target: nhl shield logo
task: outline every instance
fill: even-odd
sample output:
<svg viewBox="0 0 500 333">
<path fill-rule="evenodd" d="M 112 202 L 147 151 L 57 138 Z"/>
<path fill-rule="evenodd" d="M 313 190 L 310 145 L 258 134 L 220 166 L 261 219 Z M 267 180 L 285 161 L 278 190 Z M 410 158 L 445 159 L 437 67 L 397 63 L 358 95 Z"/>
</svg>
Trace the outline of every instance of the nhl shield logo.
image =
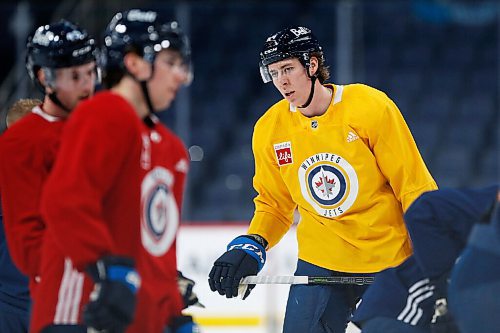
<svg viewBox="0 0 500 333">
<path fill-rule="evenodd" d="M 278 166 L 281 166 L 293 163 L 291 147 L 291 143 L 289 140 L 288 142 L 278 143 L 279 144 L 274 144 L 274 149 L 277 160 Z"/>
</svg>

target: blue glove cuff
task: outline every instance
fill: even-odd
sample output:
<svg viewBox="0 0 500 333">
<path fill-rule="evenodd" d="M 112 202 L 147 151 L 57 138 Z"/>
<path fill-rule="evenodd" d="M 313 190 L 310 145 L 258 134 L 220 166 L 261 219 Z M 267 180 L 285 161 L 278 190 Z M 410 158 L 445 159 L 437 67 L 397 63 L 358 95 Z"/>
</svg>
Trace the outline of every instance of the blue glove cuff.
<svg viewBox="0 0 500 333">
<path fill-rule="evenodd" d="M 227 247 L 227 251 L 238 249 L 244 251 L 255 259 L 258 263 L 258 268 L 259 272 L 263 267 L 265 263 L 266 259 L 266 253 L 265 249 L 262 245 L 250 238 L 245 236 L 239 236 L 229 243 Z"/>
<path fill-rule="evenodd" d="M 130 267 L 124 266 L 115 265 L 113 266 L 107 266 L 107 279 L 113 281 L 119 281 L 125 284 L 132 292 L 132 293 L 136 294 L 138 289 L 140 286 L 140 278 L 138 274 L 135 270 Z"/>
<path fill-rule="evenodd" d="M 199 327 L 198 325 L 192 322 L 189 322 L 182 325 L 175 330 L 174 333 L 195 333 L 200 332 Z"/>
</svg>

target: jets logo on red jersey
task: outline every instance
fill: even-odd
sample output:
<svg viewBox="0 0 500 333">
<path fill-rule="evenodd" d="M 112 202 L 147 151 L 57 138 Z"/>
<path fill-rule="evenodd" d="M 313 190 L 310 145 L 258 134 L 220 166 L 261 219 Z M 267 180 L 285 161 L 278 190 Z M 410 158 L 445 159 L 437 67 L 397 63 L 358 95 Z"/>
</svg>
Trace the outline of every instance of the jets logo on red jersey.
<svg viewBox="0 0 500 333">
<path fill-rule="evenodd" d="M 291 142 L 287 141 L 289 142 L 278 143 L 280 144 L 274 144 L 274 148 L 276 157 L 277 158 L 278 166 L 281 166 L 293 163 L 291 146 Z"/>
<path fill-rule="evenodd" d="M 302 194 L 305 200 L 321 215 L 327 217 L 335 217 L 343 214 L 353 205 L 358 193 L 358 182 L 357 175 L 353 167 L 344 159 L 340 156 L 330 153 L 319 153 L 305 159 L 299 167 L 298 176 Z"/>
<path fill-rule="evenodd" d="M 174 179 L 173 174 L 165 168 L 157 166 L 147 173 L 143 181 L 141 191 L 141 208 L 142 212 L 141 221 L 141 237 L 144 248 L 150 253 L 155 256 L 161 256 L 167 252 L 173 243 L 176 235 L 179 224 L 179 212 L 172 190 Z"/>
</svg>

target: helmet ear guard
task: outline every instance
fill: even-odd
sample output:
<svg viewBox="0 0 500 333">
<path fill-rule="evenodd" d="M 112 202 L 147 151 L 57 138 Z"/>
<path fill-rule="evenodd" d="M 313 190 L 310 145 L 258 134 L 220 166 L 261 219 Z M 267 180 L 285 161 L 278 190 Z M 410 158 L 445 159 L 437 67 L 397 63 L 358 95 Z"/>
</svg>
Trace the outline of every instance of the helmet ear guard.
<svg viewBox="0 0 500 333">
<path fill-rule="evenodd" d="M 267 83 L 272 81 L 272 78 L 269 72 L 268 66 L 263 64 L 262 62 L 263 61 L 259 62 L 259 69 L 261 77 L 264 83 Z"/>
<path fill-rule="evenodd" d="M 56 85 L 56 75 L 55 70 L 50 68 L 44 67 L 43 66 L 40 70 L 44 73 L 44 78 L 45 84 L 43 84 L 43 86 L 55 89 Z M 37 78 L 37 79 L 40 83 L 42 86 L 42 82 Z"/>
</svg>

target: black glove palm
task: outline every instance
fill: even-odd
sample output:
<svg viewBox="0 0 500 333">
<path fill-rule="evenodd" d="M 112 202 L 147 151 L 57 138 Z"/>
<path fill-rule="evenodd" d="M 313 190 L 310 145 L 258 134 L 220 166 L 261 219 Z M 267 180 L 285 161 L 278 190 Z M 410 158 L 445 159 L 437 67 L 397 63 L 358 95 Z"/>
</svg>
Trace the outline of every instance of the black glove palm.
<svg viewBox="0 0 500 333">
<path fill-rule="evenodd" d="M 127 326 L 132 322 L 136 303 L 136 293 L 140 283 L 139 278 L 134 269 L 134 265 L 132 260 L 127 258 L 113 257 L 107 257 L 88 268 L 88 272 L 93 278 L 96 283 L 95 288 L 90 297 L 90 301 L 84 309 L 83 318 L 84 324 L 98 330 L 106 330 L 113 333 L 124 332 Z"/>
</svg>

